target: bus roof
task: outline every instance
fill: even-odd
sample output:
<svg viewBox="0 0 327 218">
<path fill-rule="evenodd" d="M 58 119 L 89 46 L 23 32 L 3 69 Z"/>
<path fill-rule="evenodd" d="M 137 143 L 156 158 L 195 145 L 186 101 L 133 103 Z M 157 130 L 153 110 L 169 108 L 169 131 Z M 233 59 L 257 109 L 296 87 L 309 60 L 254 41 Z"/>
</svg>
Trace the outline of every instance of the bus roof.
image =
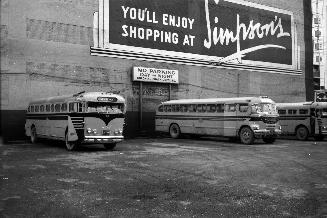
<svg viewBox="0 0 327 218">
<path fill-rule="evenodd" d="M 33 104 L 52 103 L 59 103 L 73 101 L 91 101 L 96 102 L 99 100 L 96 98 L 101 97 L 112 97 L 117 98 L 116 104 L 117 103 L 124 103 L 125 101 L 125 99 L 120 95 L 107 92 L 84 92 L 82 93 L 74 94 L 58 96 L 51 97 L 45 98 L 41 98 L 30 102 L 29 104 Z"/>
<path fill-rule="evenodd" d="M 232 98 L 217 98 L 197 99 L 188 99 L 172 100 L 164 102 L 161 103 L 163 104 L 201 104 L 220 103 L 250 103 L 248 102 L 255 103 L 273 103 L 275 102 L 266 97 L 236 97 Z"/>
</svg>

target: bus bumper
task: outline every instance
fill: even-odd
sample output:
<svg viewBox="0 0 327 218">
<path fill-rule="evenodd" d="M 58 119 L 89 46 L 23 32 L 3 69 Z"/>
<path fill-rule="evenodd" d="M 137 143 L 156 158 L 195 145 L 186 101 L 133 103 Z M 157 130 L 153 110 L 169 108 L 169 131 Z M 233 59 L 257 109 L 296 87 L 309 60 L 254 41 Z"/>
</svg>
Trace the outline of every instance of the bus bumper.
<svg viewBox="0 0 327 218">
<path fill-rule="evenodd" d="M 123 141 L 124 137 L 125 136 L 86 136 L 85 135 L 83 143 L 84 142 L 85 143 L 117 143 Z"/>
<path fill-rule="evenodd" d="M 256 138 L 260 138 L 268 136 L 271 136 L 276 137 L 276 136 L 281 134 L 281 130 L 279 129 L 267 130 L 269 129 L 265 129 L 261 130 L 253 130 L 254 134 Z"/>
</svg>

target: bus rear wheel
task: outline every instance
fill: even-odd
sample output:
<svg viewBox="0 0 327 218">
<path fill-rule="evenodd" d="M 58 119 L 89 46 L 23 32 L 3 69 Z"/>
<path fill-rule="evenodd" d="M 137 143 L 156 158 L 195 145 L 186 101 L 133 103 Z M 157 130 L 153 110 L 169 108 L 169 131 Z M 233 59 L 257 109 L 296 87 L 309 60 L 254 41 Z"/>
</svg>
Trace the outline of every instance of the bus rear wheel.
<svg viewBox="0 0 327 218">
<path fill-rule="evenodd" d="M 104 144 L 103 144 L 106 150 L 111 150 L 115 148 L 116 147 L 116 143 L 106 143 Z"/>
<path fill-rule="evenodd" d="M 177 124 L 172 124 L 169 129 L 170 136 L 175 139 L 180 137 L 181 133 L 180 128 Z"/>
<path fill-rule="evenodd" d="M 248 127 L 243 127 L 240 132 L 240 137 L 241 141 L 243 144 L 247 144 L 248 145 L 253 144 L 254 140 L 254 134 L 252 130 Z"/>
<path fill-rule="evenodd" d="M 65 136 L 65 142 L 66 148 L 68 151 L 72 151 L 76 150 L 78 146 L 78 142 L 76 141 L 68 141 L 68 133 L 66 133 Z"/>
<path fill-rule="evenodd" d="M 301 126 L 297 128 L 296 131 L 296 138 L 299 140 L 307 140 L 307 139 L 309 135 L 308 129 L 306 127 L 302 126 Z"/>
<path fill-rule="evenodd" d="M 264 137 L 263 140 L 265 143 L 270 144 L 274 143 L 276 139 L 275 137 Z"/>
<path fill-rule="evenodd" d="M 33 144 L 37 142 L 37 135 L 35 126 L 32 126 L 31 129 L 31 135 L 30 138 L 32 144 L 33 142 Z"/>
</svg>

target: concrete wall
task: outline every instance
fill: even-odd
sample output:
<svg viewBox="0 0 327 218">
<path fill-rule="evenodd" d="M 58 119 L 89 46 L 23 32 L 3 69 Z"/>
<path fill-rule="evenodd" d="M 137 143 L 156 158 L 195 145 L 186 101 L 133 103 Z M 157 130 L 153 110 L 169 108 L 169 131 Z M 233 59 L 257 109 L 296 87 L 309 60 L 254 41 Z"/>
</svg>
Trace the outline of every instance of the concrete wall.
<svg viewBox="0 0 327 218">
<path fill-rule="evenodd" d="M 173 69 L 178 69 L 180 77 L 180 84 L 172 87 L 172 99 L 185 98 L 224 97 L 241 96 L 266 95 L 278 102 L 292 102 L 305 100 L 305 75 L 298 76 L 267 73 L 192 66 L 104 57 L 90 56 L 90 48 L 93 44 L 92 40 L 93 12 L 98 11 L 98 2 L 93 0 L 1 0 L 1 130 L 3 135 L 20 135 L 24 127 L 24 111 L 29 101 L 36 98 L 86 91 L 102 91 L 118 90 L 125 96 L 128 102 L 127 123 L 129 127 L 127 131 L 129 135 L 135 135 L 138 125 L 137 120 L 139 104 L 139 84 L 131 81 L 131 70 L 133 66 Z M 252 0 L 252 2 L 293 11 L 296 25 L 298 45 L 300 46 L 300 66 L 303 70 L 305 63 L 303 13 L 303 0 Z M 155 106 L 161 102 L 168 99 L 168 85 L 161 85 L 150 83 L 145 85 L 143 90 L 144 129 L 153 130 L 153 118 Z M 15 134 L 17 130 L 20 134 Z M 12 128 L 16 129 L 13 133 Z"/>
</svg>

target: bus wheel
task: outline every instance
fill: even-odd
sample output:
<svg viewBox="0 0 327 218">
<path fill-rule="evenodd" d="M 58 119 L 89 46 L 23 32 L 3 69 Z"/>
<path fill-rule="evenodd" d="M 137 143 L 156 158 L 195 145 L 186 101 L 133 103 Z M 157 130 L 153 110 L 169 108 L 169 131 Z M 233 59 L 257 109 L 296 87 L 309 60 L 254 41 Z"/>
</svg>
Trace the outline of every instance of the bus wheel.
<svg viewBox="0 0 327 218">
<path fill-rule="evenodd" d="M 181 133 L 179 126 L 176 124 L 172 124 L 169 129 L 170 136 L 175 139 L 180 137 Z"/>
<path fill-rule="evenodd" d="M 115 148 L 116 147 L 116 143 L 106 143 L 104 144 L 103 144 L 106 150 L 111 150 Z"/>
<path fill-rule="evenodd" d="M 296 131 L 296 138 L 299 140 L 307 140 L 309 133 L 307 128 L 303 126 L 301 126 L 297 128 Z"/>
<path fill-rule="evenodd" d="M 66 148 L 68 151 L 72 151 L 77 149 L 78 145 L 77 141 L 71 142 L 72 141 L 68 141 L 68 133 L 66 133 L 65 136 L 65 142 Z"/>
<path fill-rule="evenodd" d="M 31 143 L 34 143 L 32 144 L 36 143 L 37 139 L 37 135 L 35 126 L 32 126 L 31 129 L 31 136 L 30 137 Z"/>
<path fill-rule="evenodd" d="M 242 143 L 245 144 L 250 145 L 248 144 L 253 144 L 254 140 L 254 134 L 252 130 L 248 127 L 243 127 L 240 132 L 240 138 Z"/>
<path fill-rule="evenodd" d="M 270 144 L 275 142 L 276 138 L 274 137 L 264 137 L 263 140 L 265 143 Z"/>
</svg>

